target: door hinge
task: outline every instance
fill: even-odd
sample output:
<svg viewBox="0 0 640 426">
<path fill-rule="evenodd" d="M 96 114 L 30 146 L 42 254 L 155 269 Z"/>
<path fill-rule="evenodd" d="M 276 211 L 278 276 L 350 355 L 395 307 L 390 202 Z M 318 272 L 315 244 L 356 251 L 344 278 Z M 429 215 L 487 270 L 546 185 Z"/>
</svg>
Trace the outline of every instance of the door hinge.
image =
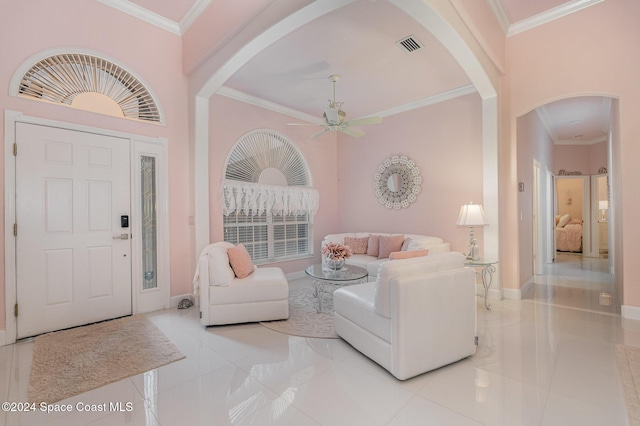
<svg viewBox="0 0 640 426">
<path fill-rule="evenodd" d="M 479 340 L 478 336 L 475 336 L 474 342 L 475 346 L 478 346 L 479 342 Z"/>
<path fill-rule="evenodd" d="M 17 143 L 14 143 L 13 146 L 13 155 L 16 156 L 17 156 Z"/>
<path fill-rule="evenodd" d="M 14 316 L 17 317 L 18 315 L 18 306 L 17 302 L 14 306 Z"/>
<path fill-rule="evenodd" d="M 14 236 L 17 236 L 18 228 L 18 227 L 17 223 L 14 223 L 13 230 Z"/>
</svg>

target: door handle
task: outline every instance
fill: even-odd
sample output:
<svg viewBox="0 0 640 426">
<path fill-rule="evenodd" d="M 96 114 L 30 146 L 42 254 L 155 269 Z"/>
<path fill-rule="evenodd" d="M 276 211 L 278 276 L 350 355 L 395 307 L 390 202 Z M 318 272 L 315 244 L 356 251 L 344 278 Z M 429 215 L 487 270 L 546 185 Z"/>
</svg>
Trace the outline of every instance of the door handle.
<svg viewBox="0 0 640 426">
<path fill-rule="evenodd" d="M 124 233 L 117 236 L 114 236 L 113 239 L 127 240 L 129 239 L 129 235 L 128 233 Z"/>
</svg>

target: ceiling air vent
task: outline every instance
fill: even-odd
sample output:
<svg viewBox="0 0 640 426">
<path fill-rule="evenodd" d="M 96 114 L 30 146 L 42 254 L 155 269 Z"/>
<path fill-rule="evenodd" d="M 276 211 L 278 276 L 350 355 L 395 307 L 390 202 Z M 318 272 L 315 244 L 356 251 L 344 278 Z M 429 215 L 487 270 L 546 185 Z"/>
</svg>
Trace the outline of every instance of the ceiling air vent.
<svg viewBox="0 0 640 426">
<path fill-rule="evenodd" d="M 412 35 L 410 35 L 396 42 L 396 44 L 408 52 L 412 52 L 422 48 L 423 44 L 419 41 Z"/>
</svg>

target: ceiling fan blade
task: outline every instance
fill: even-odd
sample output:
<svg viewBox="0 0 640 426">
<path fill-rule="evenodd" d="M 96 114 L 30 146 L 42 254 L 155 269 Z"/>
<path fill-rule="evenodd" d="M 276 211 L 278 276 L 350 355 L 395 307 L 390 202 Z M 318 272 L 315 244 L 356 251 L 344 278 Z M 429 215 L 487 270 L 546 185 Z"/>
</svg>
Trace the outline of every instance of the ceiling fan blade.
<svg viewBox="0 0 640 426">
<path fill-rule="evenodd" d="M 382 118 L 380 117 L 364 117 L 366 118 L 362 118 L 351 120 L 346 123 L 345 124 L 349 126 L 357 126 L 373 124 L 378 124 L 382 122 Z"/>
<path fill-rule="evenodd" d="M 339 127 L 338 130 L 339 131 L 355 138 L 359 138 L 366 135 L 365 134 L 365 133 L 359 130 L 345 126 L 343 127 Z"/>
<path fill-rule="evenodd" d="M 309 123 L 287 123 L 287 125 L 294 126 L 320 126 L 323 124 Z"/>
<path fill-rule="evenodd" d="M 310 138 L 314 138 L 318 137 L 324 133 L 330 130 L 330 128 L 326 127 L 328 128 L 325 128 L 319 132 L 311 136 Z"/>
</svg>

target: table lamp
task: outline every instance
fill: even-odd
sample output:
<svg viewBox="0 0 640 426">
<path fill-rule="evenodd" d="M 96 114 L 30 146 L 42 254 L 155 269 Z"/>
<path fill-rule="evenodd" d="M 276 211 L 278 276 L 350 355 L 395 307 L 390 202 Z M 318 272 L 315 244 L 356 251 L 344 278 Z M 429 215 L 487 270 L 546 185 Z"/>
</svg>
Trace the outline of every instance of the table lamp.
<svg viewBox="0 0 640 426">
<path fill-rule="evenodd" d="M 601 212 L 601 216 L 600 220 L 601 222 L 605 222 L 606 220 L 606 212 L 608 209 L 608 200 L 603 200 L 599 201 L 599 209 Z"/>
<path fill-rule="evenodd" d="M 474 226 L 483 226 L 488 224 L 485 217 L 482 205 L 475 204 L 471 203 L 462 206 L 460 210 L 459 216 L 457 221 L 457 225 L 462 226 L 470 226 L 470 236 L 469 243 L 470 241 L 469 253 L 466 259 L 475 260 L 479 260 L 479 247 L 477 246 L 474 234 Z"/>
</svg>

